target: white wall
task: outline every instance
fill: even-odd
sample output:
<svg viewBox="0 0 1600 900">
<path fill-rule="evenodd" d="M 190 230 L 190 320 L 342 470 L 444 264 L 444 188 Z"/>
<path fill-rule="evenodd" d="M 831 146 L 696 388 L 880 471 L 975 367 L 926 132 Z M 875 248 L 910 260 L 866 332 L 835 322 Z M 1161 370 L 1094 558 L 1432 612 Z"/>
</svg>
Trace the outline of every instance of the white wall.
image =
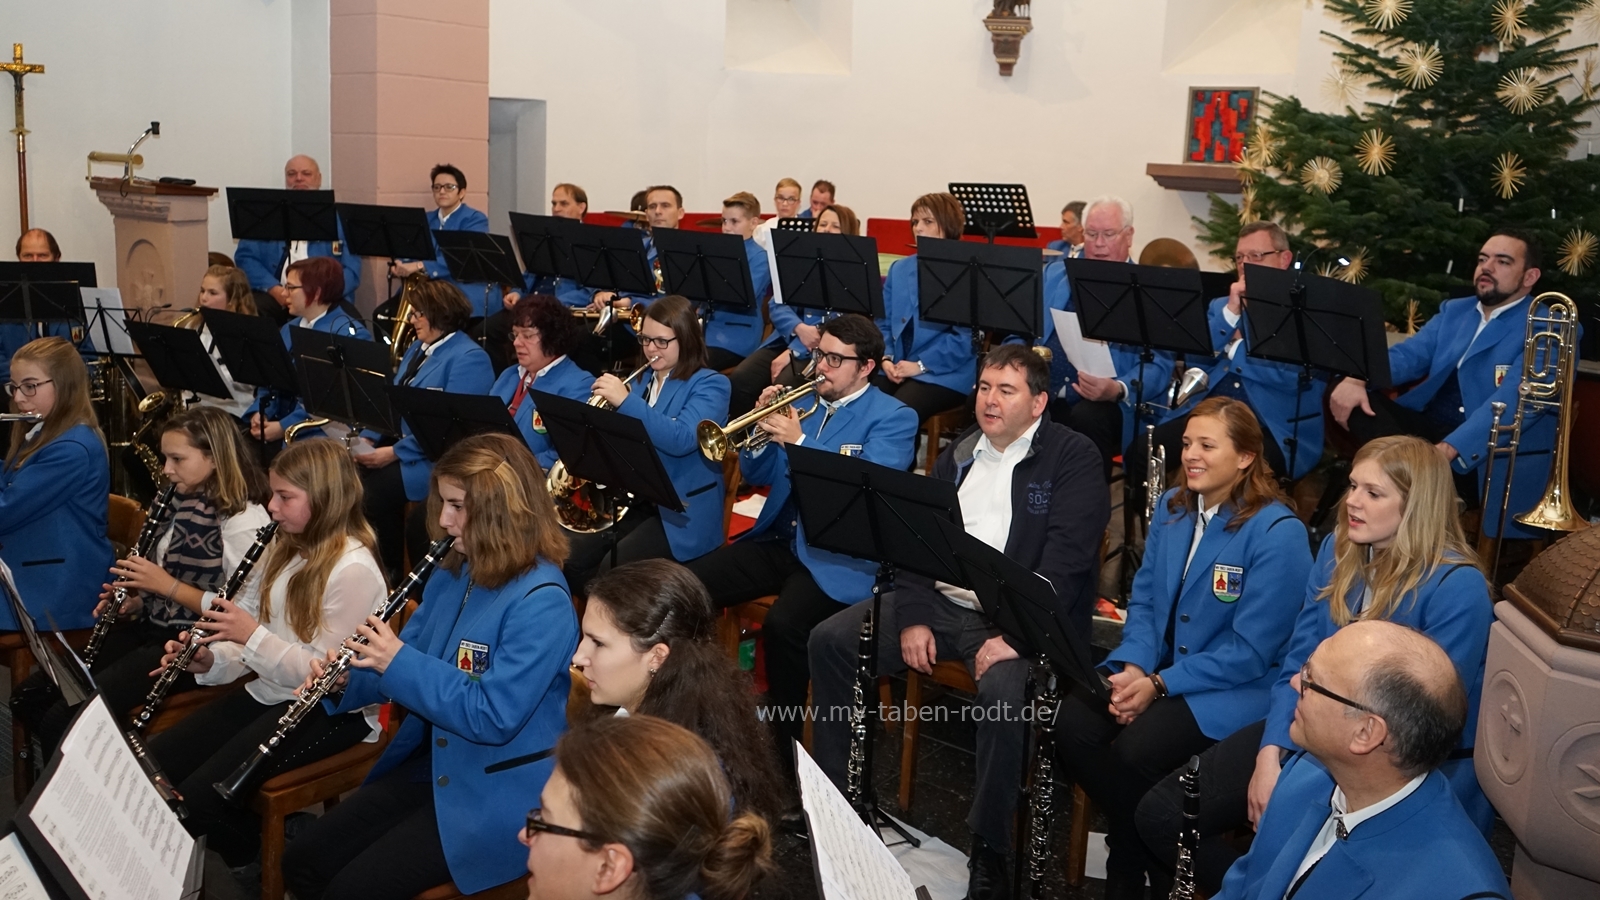
<svg viewBox="0 0 1600 900">
<path fill-rule="evenodd" d="M 786 0 L 491 0 L 491 87 L 492 96 L 548 101 L 548 182 L 572 181 L 587 188 L 593 209 L 623 208 L 632 192 L 650 183 L 673 182 L 695 211 L 709 211 L 736 190 L 751 190 L 767 204 L 778 177 L 834 180 L 842 202 L 865 216 L 906 217 L 912 199 L 954 180 L 1026 182 L 1041 223 L 1052 223 L 1062 203 L 1119 192 L 1136 206 L 1137 246 L 1160 235 L 1193 240 L 1190 216 L 1207 211 L 1205 196 L 1163 190 L 1144 174 L 1146 162 L 1180 162 L 1186 87 L 1193 85 L 1256 85 L 1278 93 L 1299 93 L 1315 103 L 1329 53 L 1321 4 L 1288 0 L 1034 0 L 1033 25 L 1012 78 L 1000 78 L 982 19 L 992 5 L 986 0 L 855 0 L 848 74 L 799 74 L 725 69 L 724 39 L 728 3 L 782 3 Z M 1225 38 L 1230 17 L 1273 44 L 1271 53 L 1213 52 L 1195 44 L 1207 34 Z M 1185 20 L 1167 28 L 1168 5 Z"/>
</svg>

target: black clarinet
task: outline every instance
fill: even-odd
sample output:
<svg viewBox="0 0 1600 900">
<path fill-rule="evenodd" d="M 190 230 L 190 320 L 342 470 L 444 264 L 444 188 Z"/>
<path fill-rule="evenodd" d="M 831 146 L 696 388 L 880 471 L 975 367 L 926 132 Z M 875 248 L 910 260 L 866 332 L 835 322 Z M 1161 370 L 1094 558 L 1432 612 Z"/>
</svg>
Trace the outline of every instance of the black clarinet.
<svg viewBox="0 0 1600 900">
<path fill-rule="evenodd" d="M 326 666 L 320 676 L 294 700 L 279 719 L 274 733 L 264 742 L 224 781 L 214 783 L 215 790 L 225 799 L 232 802 L 245 794 L 265 760 L 277 749 L 308 713 L 333 691 L 339 680 L 349 671 L 356 652 L 346 644 L 366 644 L 368 640 L 357 632 L 342 645 L 336 658 Z M 433 543 L 424 557 L 407 576 L 371 614 L 387 623 L 404 605 L 409 597 L 426 579 L 453 545 L 454 538 L 448 536 Z"/>
<path fill-rule="evenodd" d="M 138 763 L 163 801 L 171 808 L 179 820 L 186 820 L 188 813 L 183 797 L 154 758 L 148 752 L 137 732 L 130 730 L 124 734 Z"/>
<path fill-rule="evenodd" d="M 125 586 L 126 579 L 120 577 L 113 585 L 106 607 L 96 621 L 89 641 L 81 656 L 85 666 L 91 665 L 102 648 L 104 641 L 125 607 L 129 591 Z M 131 552 L 130 557 L 149 559 L 154 551 L 162 525 L 171 509 L 176 486 L 169 483 L 154 499 L 147 513 L 137 541 Z"/>
<path fill-rule="evenodd" d="M 1027 864 L 1028 886 L 1027 896 L 1035 900 L 1043 896 L 1043 881 L 1051 863 L 1050 832 L 1055 812 L 1055 787 L 1053 777 L 1053 764 L 1056 754 L 1055 723 L 1061 700 L 1059 684 L 1055 671 L 1047 661 L 1039 660 L 1033 680 L 1039 687 L 1039 693 L 1032 699 L 1036 746 L 1034 767 L 1028 787 L 1028 859 Z"/>
<path fill-rule="evenodd" d="M 209 634 L 202 627 L 213 620 L 202 618 L 189 628 L 187 642 L 177 655 L 165 668 L 148 693 L 143 707 L 137 715 L 133 724 L 135 731 L 142 731 L 151 721 L 179 676 L 186 670 L 201 646 L 200 640 Z M 233 601 L 242 588 L 279 527 L 276 521 L 258 530 L 255 541 L 228 580 L 220 597 Z"/>
<path fill-rule="evenodd" d="M 1180 782 L 1184 792 L 1183 814 L 1184 826 L 1179 838 L 1175 878 L 1168 900 L 1192 900 L 1196 896 L 1195 873 L 1195 859 L 1200 841 L 1199 823 L 1200 805 L 1199 770 L 1200 762 L 1198 756 L 1192 756 L 1180 778 Z"/>
<path fill-rule="evenodd" d="M 867 785 L 872 773 L 867 771 L 868 761 L 869 722 L 867 705 L 868 697 L 874 696 L 873 655 L 876 649 L 875 632 L 875 616 L 870 613 L 863 618 L 858 640 L 858 664 L 853 686 L 851 718 L 851 734 L 847 766 L 845 795 L 853 808 L 860 812 L 866 808 Z"/>
</svg>

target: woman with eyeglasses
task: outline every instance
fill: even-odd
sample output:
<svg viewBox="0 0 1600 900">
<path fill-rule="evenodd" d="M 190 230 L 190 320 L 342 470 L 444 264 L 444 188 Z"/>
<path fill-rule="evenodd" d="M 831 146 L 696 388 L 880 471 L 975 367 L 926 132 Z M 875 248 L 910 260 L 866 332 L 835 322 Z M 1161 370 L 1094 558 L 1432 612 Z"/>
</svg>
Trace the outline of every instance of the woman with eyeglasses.
<svg viewBox="0 0 1600 900">
<path fill-rule="evenodd" d="M 490 392 L 504 401 L 525 442 L 546 472 L 559 458 L 531 394 L 535 390 L 585 402 L 591 395 L 592 375 L 578 366 L 569 356 L 587 337 L 587 327 L 556 297 L 545 294 L 532 294 L 525 297 L 508 312 L 516 364 L 501 372 Z"/>
<path fill-rule="evenodd" d="M 726 422 L 730 393 L 729 379 L 707 366 L 707 352 L 694 305 L 683 296 L 669 295 L 650 304 L 637 337 L 648 366 L 640 380 L 630 385 L 608 372 L 594 381 L 591 390 L 619 412 L 641 420 L 685 509 L 681 512 L 659 508 L 636 499 L 620 527 L 617 562 L 666 557 L 685 563 L 708 553 L 724 543 L 722 511 L 725 485 L 720 464 L 707 459 L 700 451 L 697 436 L 698 423 L 704 420 Z M 606 535 L 578 535 L 567 572 L 578 593 L 596 568 L 606 562 Z"/>
<path fill-rule="evenodd" d="M 529 900 L 593 900 L 599 896 L 635 900 L 743 900 L 772 868 L 770 833 L 766 822 L 753 814 L 734 811 L 727 780 L 711 747 L 689 730 L 651 716 L 609 717 L 589 722 L 564 735 L 556 747 L 556 767 L 518 834 L 527 851 Z"/>
<path fill-rule="evenodd" d="M 0 482 L 0 557 L 9 566 L 21 600 L 40 630 L 89 628 L 93 623 L 94 600 L 114 556 L 108 536 L 109 472 L 106 446 L 89 398 L 87 370 L 77 350 L 62 337 L 46 337 L 27 342 L 11 358 L 10 381 L 5 383 L 12 413 L 38 415 L 39 422 L 14 421 Z M 0 602 L 0 630 L 17 630 L 20 626 L 9 603 Z"/>
<path fill-rule="evenodd" d="M 392 579 L 404 571 L 404 552 L 409 547 L 413 561 L 421 558 L 426 548 L 426 513 L 419 505 L 408 524 L 404 511 L 408 501 L 419 503 L 427 499 L 431 464 L 407 421 L 401 418 L 399 440 L 369 430 L 351 452 L 362 469 L 366 515 L 378 534 L 380 557 Z M 449 281 L 428 281 L 415 292 L 409 321 L 416 334 L 394 374 L 394 385 L 462 394 L 487 395 L 495 380 L 492 365 L 486 352 L 461 331 L 471 316 L 471 308 L 459 289 Z"/>
<path fill-rule="evenodd" d="M 430 234 L 435 231 L 472 231 L 486 233 L 490 230 L 488 216 L 463 202 L 468 182 L 463 172 L 452 164 L 438 164 L 430 172 L 430 191 L 435 207 L 427 213 Z M 499 291 L 492 290 L 487 294 L 495 308 L 486 313 L 486 295 L 482 284 L 460 284 L 452 280 L 444 254 L 435 241 L 436 255 L 434 259 L 390 263 L 390 270 L 394 277 L 401 278 L 420 272 L 425 273 L 430 279 L 447 281 L 458 286 L 472 305 L 472 317 L 482 317 L 500 309 Z"/>
<path fill-rule="evenodd" d="M 1342 626 L 1359 620 L 1384 619 L 1422 631 L 1447 650 L 1468 690 L 1468 716 L 1460 750 L 1441 766 L 1462 806 L 1488 837 L 1495 814 L 1477 781 L 1472 756 L 1492 611 L 1488 584 L 1459 525 L 1452 472 L 1430 443 L 1411 436 L 1394 436 L 1375 439 L 1356 453 L 1335 528 L 1322 544 L 1291 637 L 1277 669 L 1265 719 L 1247 725 L 1201 755 L 1202 841 L 1197 858 L 1198 886 L 1215 896 L 1230 865 L 1240 855 L 1221 834 L 1257 824 L 1276 784 L 1282 760 L 1297 748 L 1288 733 L 1299 695 L 1289 683 L 1318 644 Z M 1175 773 L 1147 793 L 1138 810 L 1138 825 L 1147 845 L 1170 866 L 1181 824 L 1182 791 Z M 1301 679 L 1307 689 L 1321 689 Z"/>
</svg>

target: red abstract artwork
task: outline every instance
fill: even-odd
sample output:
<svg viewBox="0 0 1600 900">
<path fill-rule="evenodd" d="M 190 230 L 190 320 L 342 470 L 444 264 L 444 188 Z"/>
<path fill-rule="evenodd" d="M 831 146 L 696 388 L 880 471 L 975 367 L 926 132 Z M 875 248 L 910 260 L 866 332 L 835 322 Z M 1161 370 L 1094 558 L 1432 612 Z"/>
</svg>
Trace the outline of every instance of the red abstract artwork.
<svg viewBox="0 0 1600 900">
<path fill-rule="evenodd" d="M 1255 114 L 1258 90 L 1254 88 L 1190 88 L 1189 100 L 1186 161 L 1200 163 L 1235 163 L 1241 158 L 1248 131 Z"/>
</svg>

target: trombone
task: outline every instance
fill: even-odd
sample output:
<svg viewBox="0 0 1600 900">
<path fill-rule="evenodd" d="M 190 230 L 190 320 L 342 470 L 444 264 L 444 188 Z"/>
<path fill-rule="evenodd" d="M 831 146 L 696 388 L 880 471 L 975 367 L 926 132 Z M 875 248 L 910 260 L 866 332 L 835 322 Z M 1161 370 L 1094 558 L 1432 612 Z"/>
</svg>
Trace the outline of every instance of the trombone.
<svg viewBox="0 0 1600 900">
<path fill-rule="evenodd" d="M 697 427 L 698 441 L 702 454 L 711 461 L 720 463 L 732 449 L 754 451 L 766 446 L 770 439 L 770 435 L 754 426 L 767 416 L 780 412 L 818 389 L 827 379 L 819 375 L 806 383 L 782 393 L 765 406 L 760 406 L 722 426 L 710 420 L 703 420 Z M 802 420 L 814 413 L 817 405 L 798 414 Z"/>
</svg>

